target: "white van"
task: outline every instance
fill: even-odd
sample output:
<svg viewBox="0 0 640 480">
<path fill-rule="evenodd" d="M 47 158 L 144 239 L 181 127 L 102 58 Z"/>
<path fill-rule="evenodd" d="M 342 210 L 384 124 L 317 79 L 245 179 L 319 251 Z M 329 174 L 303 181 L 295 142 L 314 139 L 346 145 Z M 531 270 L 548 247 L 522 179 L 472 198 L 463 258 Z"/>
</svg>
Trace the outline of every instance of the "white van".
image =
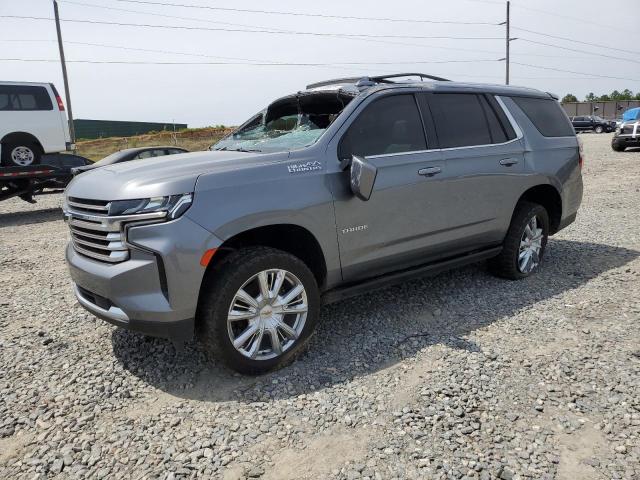
<svg viewBox="0 0 640 480">
<path fill-rule="evenodd" d="M 27 166 L 40 163 L 41 156 L 46 153 L 55 153 L 73 149 L 70 139 L 69 127 L 63 102 L 52 83 L 8 82 L 0 81 L 0 150 L 1 166 L 8 167 L 16 167 Z"/>
</svg>

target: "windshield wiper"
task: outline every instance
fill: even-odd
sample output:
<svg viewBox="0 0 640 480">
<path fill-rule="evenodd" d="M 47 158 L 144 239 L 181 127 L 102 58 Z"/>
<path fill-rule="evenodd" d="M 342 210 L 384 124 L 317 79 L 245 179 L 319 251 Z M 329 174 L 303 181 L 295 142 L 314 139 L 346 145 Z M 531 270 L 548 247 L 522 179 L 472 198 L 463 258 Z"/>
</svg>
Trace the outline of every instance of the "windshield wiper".
<svg viewBox="0 0 640 480">
<path fill-rule="evenodd" d="M 226 146 L 215 150 L 218 151 L 229 151 L 248 152 L 261 152 L 261 150 L 257 149 L 247 149 L 239 147 L 240 148 L 229 148 Z"/>
</svg>

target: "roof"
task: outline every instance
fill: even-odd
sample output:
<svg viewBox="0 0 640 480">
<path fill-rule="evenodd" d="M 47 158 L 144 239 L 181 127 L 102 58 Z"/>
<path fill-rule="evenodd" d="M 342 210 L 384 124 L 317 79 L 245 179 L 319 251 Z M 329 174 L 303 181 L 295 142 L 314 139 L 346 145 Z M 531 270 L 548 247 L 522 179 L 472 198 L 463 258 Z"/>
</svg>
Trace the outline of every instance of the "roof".
<svg viewBox="0 0 640 480">
<path fill-rule="evenodd" d="M 544 98 L 556 98 L 552 94 L 535 89 L 526 87 L 479 83 L 457 82 L 425 74 L 409 73 L 411 74 L 397 74 L 374 77 L 353 77 L 317 82 L 307 86 L 307 91 L 338 90 L 356 90 L 360 92 L 369 92 L 389 89 L 406 88 L 417 88 L 437 92 L 479 92 L 510 96 L 522 96 Z M 420 80 L 390 80 L 403 77 L 420 77 Z"/>
</svg>

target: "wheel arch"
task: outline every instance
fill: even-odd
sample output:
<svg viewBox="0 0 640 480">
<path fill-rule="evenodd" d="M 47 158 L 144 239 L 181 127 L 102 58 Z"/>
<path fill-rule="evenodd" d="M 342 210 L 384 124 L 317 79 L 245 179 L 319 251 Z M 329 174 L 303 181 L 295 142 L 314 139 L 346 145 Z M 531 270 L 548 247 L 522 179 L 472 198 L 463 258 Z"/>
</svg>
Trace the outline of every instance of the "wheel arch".
<svg viewBox="0 0 640 480">
<path fill-rule="evenodd" d="M 0 141 L 1 146 L 2 145 L 20 143 L 31 144 L 35 145 L 40 149 L 41 153 L 44 153 L 44 149 L 40 141 L 33 134 L 26 132 L 18 131 L 6 134 Z"/>
<path fill-rule="evenodd" d="M 516 205 L 523 201 L 527 201 L 539 204 L 545 208 L 549 216 L 549 221 L 550 235 L 554 234 L 559 230 L 562 216 L 562 198 L 558 190 L 553 186 L 549 184 L 540 184 L 530 188 L 523 193 L 519 199 Z"/>
<path fill-rule="evenodd" d="M 239 249 L 254 246 L 265 246 L 281 250 L 296 256 L 306 264 L 315 276 L 318 285 L 322 290 L 327 274 L 327 263 L 321 245 L 314 235 L 306 228 L 296 224 L 286 223 L 281 223 L 254 227 L 237 233 L 227 238 L 217 250 L 205 274 L 214 269 L 216 264 L 221 262 L 230 253 Z"/>
</svg>

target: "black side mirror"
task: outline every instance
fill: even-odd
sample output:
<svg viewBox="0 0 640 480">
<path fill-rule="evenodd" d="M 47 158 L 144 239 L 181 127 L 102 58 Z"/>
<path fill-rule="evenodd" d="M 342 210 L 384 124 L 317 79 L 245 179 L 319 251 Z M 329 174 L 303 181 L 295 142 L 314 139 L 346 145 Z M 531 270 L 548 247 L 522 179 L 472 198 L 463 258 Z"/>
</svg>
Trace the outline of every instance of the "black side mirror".
<svg viewBox="0 0 640 480">
<path fill-rule="evenodd" d="M 354 155 L 351 160 L 350 171 L 350 184 L 352 192 L 360 199 L 366 201 L 370 199 L 377 175 L 377 167 L 369 163 L 363 158 Z"/>
</svg>

